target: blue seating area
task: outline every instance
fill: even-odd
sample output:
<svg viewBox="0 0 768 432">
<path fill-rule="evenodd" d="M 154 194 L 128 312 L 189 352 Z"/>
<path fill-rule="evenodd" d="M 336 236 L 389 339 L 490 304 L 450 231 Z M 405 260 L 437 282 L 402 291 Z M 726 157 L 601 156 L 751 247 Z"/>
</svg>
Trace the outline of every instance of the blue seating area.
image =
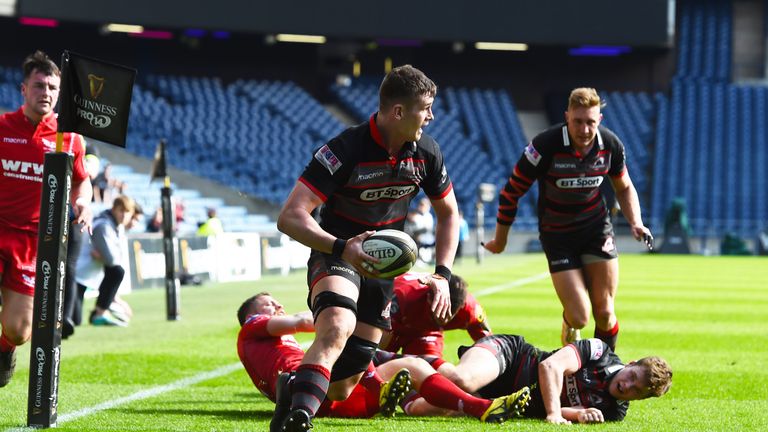
<svg viewBox="0 0 768 432">
<path fill-rule="evenodd" d="M 517 161 L 526 143 L 513 102 L 506 91 L 447 87 L 440 89 L 433 108 L 436 121 L 427 127 L 427 132 L 438 141 L 444 154 L 446 163 L 453 181 L 458 201 L 468 221 L 475 222 L 475 205 L 477 190 L 480 183 L 491 183 L 500 187 L 505 182 L 512 167 Z M 378 83 L 362 79 L 354 82 L 349 86 L 334 86 L 332 90 L 342 105 L 361 122 L 377 110 Z M 535 189 L 521 202 L 514 230 L 536 230 L 535 201 Z M 490 226 L 495 224 L 497 202 L 487 205 L 485 223 Z"/>
<path fill-rule="evenodd" d="M 732 3 L 709 0 L 687 0 L 680 3 L 678 54 L 678 66 L 668 101 L 658 96 L 659 105 L 654 162 L 655 181 L 652 186 L 652 219 L 654 226 L 662 226 L 665 214 L 673 199 L 680 197 L 685 199 L 693 235 L 721 236 L 727 232 L 750 237 L 768 224 L 768 179 L 766 175 L 767 132 L 765 124 L 768 87 L 731 84 Z"/>
<path fill-rule="evenodd" d="M 293 83 L 264 81 L 239 80 L 227 85 L 216 78 L 201 78 L 166 76 L 149 76 L 143 84 L 135 87 L 127 149 L 142 156 L 151 157 L 158 141 L 166 137 L 168 157 L 172 165 L 277 204 L 284 200 L 307 161 L 312 149 L 342 130 L 344 126 L 307 93 Z"/>
</svg>

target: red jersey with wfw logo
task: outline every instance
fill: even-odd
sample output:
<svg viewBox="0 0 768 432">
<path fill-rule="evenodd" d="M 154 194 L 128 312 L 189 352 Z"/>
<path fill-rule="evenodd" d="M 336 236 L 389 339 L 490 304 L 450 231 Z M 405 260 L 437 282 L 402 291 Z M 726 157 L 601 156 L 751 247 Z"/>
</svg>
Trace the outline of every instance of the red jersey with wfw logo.
<svg viewBox="0 0 768 432">
<path fill-rule="evenodd" d="M 0 226 L 37 233 L 40 216 L 40 207 L 45 153 L 56 151 L 56 142 L 57 119 L 55 114 L 48 115 L 36 126 L 31 123 L 21 109 L 0 115 Z M 73 184 L 81 182 L 87 178 L 84 162 L 84 140 L 79 134 L 65 132 L 62 150 L 74 156 L 73 173 Z"/>
</svg>

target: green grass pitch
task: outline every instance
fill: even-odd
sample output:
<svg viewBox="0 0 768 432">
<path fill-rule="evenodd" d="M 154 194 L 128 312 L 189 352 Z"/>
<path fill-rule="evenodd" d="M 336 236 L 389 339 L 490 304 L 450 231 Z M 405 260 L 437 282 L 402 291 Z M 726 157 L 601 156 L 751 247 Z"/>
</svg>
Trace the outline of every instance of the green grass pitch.
<svg viewBox="0 0 768 432">
<path fill-rule="evenodd" d="M 267 431 L 273 405 L 254 388 L 238 361 L 235 347 L 237 330 L 236 309 L 246 297 L 262 290 L 271 291 L 292 313 L 305 307 L 306 290 L 303 271 L 286 277 L 268 276 L 254 283 L 213 284 L 182 288 L 180 322 L 166 322 L 163 290 L 137 291 L 126 297 L 136 312 L 129 328 L 98 328 L 84 324 L 62 347 L 58 429 L 76 431 Z M 667 358 L 674 370 L 674 385 L 666 397 L 633 402 L 626 418 L 622 423 L 571 427 L 599 431 L 768 431 L 768 262 L 767 258 L 640 255 L 625 255 L 620 258 L 621 275 L 616 307 L 621 329 L 617 354 L 626 362 L 652 353 Z M 558 345 L 562 311 L 546 272 L 546 264 L 542 254 L 486 256 L 482 265 L 467 257 L 453 269 L 466 278 L 486 310 L 494 332 L 521 334 L 539 347 L 553 349 Z M 410 418 L 399 412 L 395 419 L 315 419 L 316 431 L 436 431 L 553 430 L 562 427 L 535 420 L 510 421 L 502 425 L 485 425 L 471 418 Z M 29 344 L 19 349 L 17 372 L 12 382 L 0 391 L 0 431 L 17 430 L 26 424 Z M 470 342 L 465 332 L 448 332 L 446 358 L 456 361 L 455 347 Z M 592 335 L 592 322 L 582 335 Z"/>
</svg>

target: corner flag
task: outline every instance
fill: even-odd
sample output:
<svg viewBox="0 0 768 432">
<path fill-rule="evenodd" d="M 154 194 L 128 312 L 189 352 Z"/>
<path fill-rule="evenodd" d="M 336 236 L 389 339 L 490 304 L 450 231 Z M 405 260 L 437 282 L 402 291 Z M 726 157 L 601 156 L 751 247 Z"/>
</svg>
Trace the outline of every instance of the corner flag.
<svg viewBox="0 0 768 432">
<path fill-rule="evenodd" d="M 59 369 L 61 357 L 62 302 L 66 268 L 69 222 L 68 213 L 72 180 L 73 157 L 62 151 L 63 132 L 75 132 L 125 148 L 126 135 L 132 92 L 136 71 L 131 69 L 65 51 L 62 57 L 60 105 L 56 143 L 56 153 L 45 153 L 40 213 L 47 218 L 39 223 L 30 365 L 27 425 L 34 428 L 47 428 L 57 425 Z"/>
<path fill-rule="evenodd" d="M 66 50 L 62 57 L 62 74 L 61 103 L 59 115 L 59 131 L 68 132 L 76 132 L 86 136 L 125 148 L 125 143 L 133 86 L 137 70 L 80 55 Z"/>
</svg>

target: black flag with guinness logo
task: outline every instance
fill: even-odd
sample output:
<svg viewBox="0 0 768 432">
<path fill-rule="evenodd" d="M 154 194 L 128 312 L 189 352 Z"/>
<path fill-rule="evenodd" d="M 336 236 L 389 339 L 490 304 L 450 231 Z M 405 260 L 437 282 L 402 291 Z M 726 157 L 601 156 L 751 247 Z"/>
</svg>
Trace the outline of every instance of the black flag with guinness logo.
<svg viewBox="0 0 768 432">
<path fill-rule="evenodd" d="M 125 147 L 127 129 L 133 85 L 137 70 L 84 56 L 66 50 L 62 57 L 62 83 L 60 100 L 61 104 L 59 114 L 59 132 L 76 132 L 89 137 L 119 146 Z"/>
</svg>

